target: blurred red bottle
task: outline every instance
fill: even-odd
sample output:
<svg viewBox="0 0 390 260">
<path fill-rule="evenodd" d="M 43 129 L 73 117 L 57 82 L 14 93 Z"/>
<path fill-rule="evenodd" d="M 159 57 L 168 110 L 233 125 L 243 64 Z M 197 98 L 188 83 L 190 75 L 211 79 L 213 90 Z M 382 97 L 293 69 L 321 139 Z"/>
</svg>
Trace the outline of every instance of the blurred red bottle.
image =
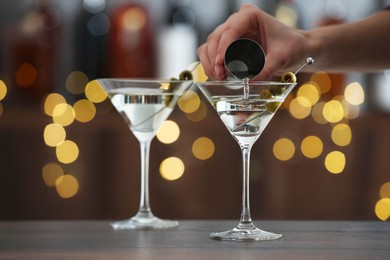
<svg viewBox="0 0 390 260">
<path fill-rule="evenodd" d="M 57 55 L 59 51 L 61 32 L 61 14 L 58 9 L 53 6 L 50 0 L 37 0 L 33 6 L 16 26 L 18 26 L 7 34 L 7 40 L 9 52 L 7 64 L 8 66 L 8 74 L 12 80 L 14 90 L 11 94 L 15 102 L 25 104 L 33 104 L 40 103 L 42 99 L 47 93 L 52 92 L 56 85 L 57 73 L 59 72 Z"/>
<path fill-rule="evenodd" d="M 155 55 L 150 16 L 146 9 L 142 6 L 137 4 L 126 4 L 113 11 L 110 16 L 111 18 L 111 27 L 109 36 L 108 63 L 109 75 L 112 77 L 129 77 L 136 78 L 155 77 Z"/>
</svg>

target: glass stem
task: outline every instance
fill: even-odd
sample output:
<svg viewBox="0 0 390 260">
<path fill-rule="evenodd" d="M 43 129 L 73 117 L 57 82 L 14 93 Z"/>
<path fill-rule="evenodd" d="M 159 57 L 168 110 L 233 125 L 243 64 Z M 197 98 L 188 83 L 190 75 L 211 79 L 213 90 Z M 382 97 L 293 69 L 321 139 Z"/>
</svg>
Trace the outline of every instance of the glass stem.
<svg viewBox="0 0 390 260">
<path fill-rule="evenodd" d="M 146 217 L 150 215 L 152 215 L 149 200 L 149 162 L 150 146 L 151 142 L 150 140 L 148 141 L 144 141 L 140 142 L 141 154 L 141 190 L 140 199 L 139 214 L 144 215 L 144 217 Z"/>
<path fill-rule="evenodd" d="M 243 170 L 242 203 L 242 208 L 240 221 L 238 227 L 239 228 L 246 228 L 253 223 L 252 222 L 250 211 L 249 189 L 250 166 L 250 158 L 251 146 L 242 146 L 241 148 L 242 156 Z"/>
</svg>

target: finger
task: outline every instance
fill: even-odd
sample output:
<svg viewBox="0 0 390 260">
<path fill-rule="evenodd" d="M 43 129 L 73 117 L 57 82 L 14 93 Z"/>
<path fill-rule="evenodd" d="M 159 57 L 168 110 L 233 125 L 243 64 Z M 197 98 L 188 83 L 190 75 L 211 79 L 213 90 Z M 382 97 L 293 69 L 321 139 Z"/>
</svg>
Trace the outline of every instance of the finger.
<svg viewBox="0 0 390 260">
<path fill-rule="evenodd" d="M 281 49 L 279 47 L 275 46 L 275 48 L 269 50 L 266 54 L 266 58 L 264 66 L 262 70 L 254 79 L 259 80 L 271 80 L 272 77 L 279 76 L 280 72 L 284 70 L 286 66 L 288 59 L 284 58 L 286 57 L 283 53 L 277 52 L 276 51 Z"/>
<path fill-rule="evenodd" d="M 218 78 L 218 71 L 215 71 L 215 67 L 217 62 L 219 67 L 221 58 L 220 55 L 217 50 L 218 50 L 220 39 L 224 32 L 224 24 L 222 24 L 215 29 L 214 32 L 209 35 L 207 42 L 207 52 L 208 58 L 210 62 L 211 67 L 214 69 L 213 74 L 214 78 Z"/>
<path fill-rule="evenodd" d="M 249 26 L 250 22 L 250 18 L 247 16 L 242 14 L 243 11 L 239 10 L 241 11 L 232 15 L 228 18 L 224 25 L 223 29 L 223 33 L 221 33 L 221 36 L 218 44 L 217 53 L 224 55 L 229 45 L 235 40 L 246 34 L 248 30 L 250 30 Z"/>
<path fill-rule="evenodd" d="M 208 54 L 207 49 L 208 48 L 207 43 L 205 43 L 199 47 L 197 51 L 200 62 L 202 64 L 205 74 L 210 78 L 214 78 L 214 69 L 210 62 Z"/>
<path fill-rule="evenodd" d="M 258 75 L 253 78 L 255 80 L 266 81 L 271 80 L 272 77 L 275 76 L 276 71 L 279 67 L 280 62 L 277 60 L 276 56 L 268 55 L 268 58 L 266 55 L 266 58 L 263 69 L 262 70 Z"/>
</svg>

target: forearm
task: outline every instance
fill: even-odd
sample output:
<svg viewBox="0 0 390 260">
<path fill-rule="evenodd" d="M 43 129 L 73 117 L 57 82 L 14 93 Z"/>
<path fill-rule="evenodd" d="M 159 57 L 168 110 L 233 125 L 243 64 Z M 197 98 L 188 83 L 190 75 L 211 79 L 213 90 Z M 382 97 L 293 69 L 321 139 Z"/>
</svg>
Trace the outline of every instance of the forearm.
<svg viewBox="0 0 390 260">
<path fill-rule="evenodd" d="M 310 55 L 312 55 L 316 61 L 315 66 L 310 67 L 310 70 L 323 70 L 331 72 L 344 71 L 344 72 L 353 71 L 362 71 L 366 72 L 386 69 L 390 69 L 390 10 L 386 10 L 380 11 L 365 19 L 358 22 L 346 24 L 322 27 L 308 31 L 305 33 L 309 43 Z"/>
</svg>

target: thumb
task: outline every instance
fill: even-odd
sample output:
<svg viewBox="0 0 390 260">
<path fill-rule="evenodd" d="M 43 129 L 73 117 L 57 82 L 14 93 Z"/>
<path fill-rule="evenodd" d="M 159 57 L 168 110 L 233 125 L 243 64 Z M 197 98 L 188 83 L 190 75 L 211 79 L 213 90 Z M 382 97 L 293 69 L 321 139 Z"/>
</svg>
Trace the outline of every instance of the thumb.
<svg viewBox="0 0 390 260">
<path fill-rule="evenodd" d="M 276 78 L 275 77 L 279 76 L 280 70 L 282 70 L 286 65 L 288 59 L 283 58 L 284 56 L 278 53 L 271 52 L 270 51 L 266 57 L 263 69 L 261 71 L 257 76 L 253 78 L 254 80 L 269 81 L 270 81 Z"/>
<path fill-rule="evenodd" d="M 274 75 L 276 71 L 276 64 L 273 64 L 271 61 L 267 60 L 266 61 L 263 68 L 260 73 L 253 78 L 253 80 L 260 81 L 267 81 L 271 80 Z"/>
</svg>

